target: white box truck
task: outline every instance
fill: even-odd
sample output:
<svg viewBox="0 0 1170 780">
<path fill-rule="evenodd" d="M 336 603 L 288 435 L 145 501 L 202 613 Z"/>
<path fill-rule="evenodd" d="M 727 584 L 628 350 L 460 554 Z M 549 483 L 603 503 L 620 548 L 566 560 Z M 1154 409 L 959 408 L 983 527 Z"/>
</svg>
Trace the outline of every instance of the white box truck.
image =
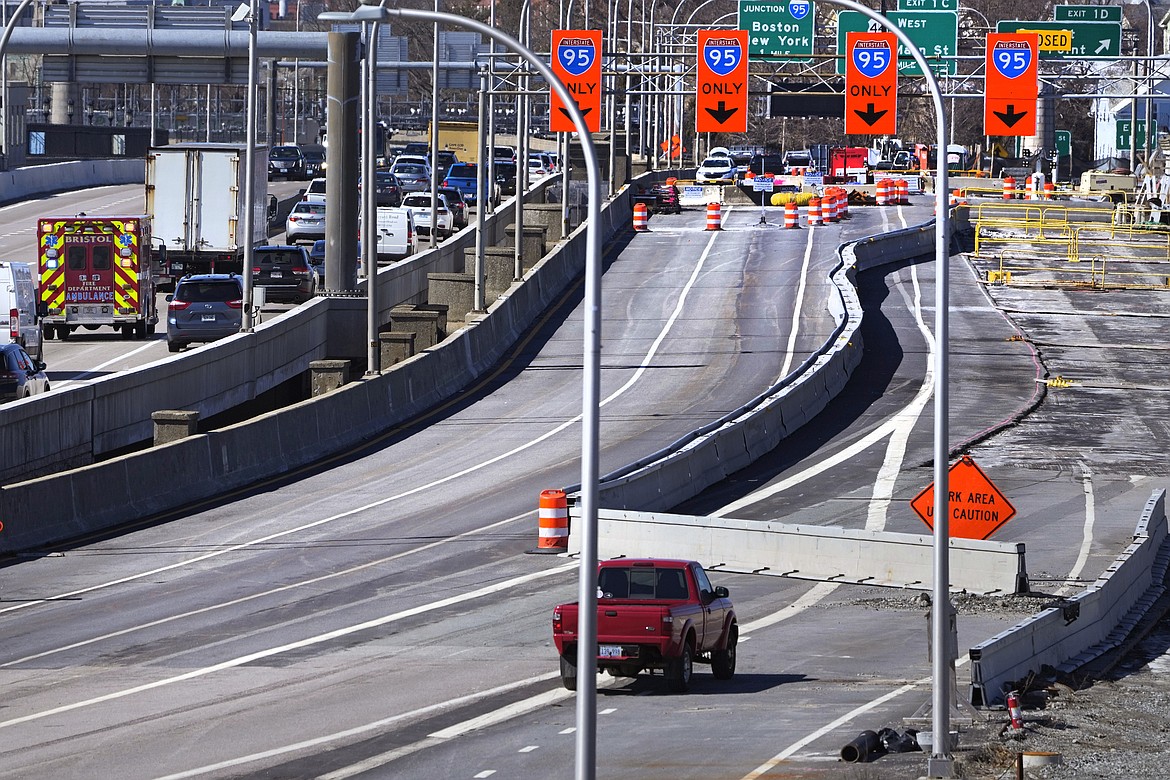
<svg viewBox="0 0 1170 780">
<path fill-rule="evenodd" d="M 30 355 L 39 360 L 43 359 L 42 333 L 38 305 L 38 282 L 32 265 L 24 262 L 5 262 L 0 262 L 0 344 L 6 341 L 21 344 Z"/>
<path fill-rule="evenodd" d="M 153 148 L 147 154 L 145 184 L 146 210 L 152 216 L 155 242 L 166 247 L 161 281 L 168 289 L 177 278 L 189 273 L 242 272 L 242 257 L 246 240 L 243 234 L 246 144 L 187 143 Z M 252 244 L 267 243 L 270 207 L 267 186 L 267 147 L 257 145 L 255 152 Z"/>
</svg>

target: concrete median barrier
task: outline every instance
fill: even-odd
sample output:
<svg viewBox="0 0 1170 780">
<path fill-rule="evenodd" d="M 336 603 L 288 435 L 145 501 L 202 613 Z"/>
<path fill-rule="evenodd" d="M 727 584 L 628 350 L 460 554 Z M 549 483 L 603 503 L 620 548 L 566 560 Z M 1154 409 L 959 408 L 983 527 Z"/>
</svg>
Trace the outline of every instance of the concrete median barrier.
<svg viewBox="0 0 1170 780">
<path fill-rule="evenodd" d="M 1137 526 L 1132 543 L 1097 580 L 1076 596 L 1063 600 L 968 650 L 971 661 L 971 703 L 977 706 L 1000 705 L 1004 700 L 1004 688 L 1046 673 L 1045 668 L 1070 672 L 1121 644 L 1162 593 L 1170 554 L 1164 490 L 1158 490 L 1147 502 Z"/>
<path fill-rule="evenodd" d="M 706 568 L 813 580 L 889 586 L 929 591 L 933 584 L 932 536 L 891 533 L 722 517 L 695 517 L 665 513 L 601 508 L 598 513 L 598 557 L 676 557 L 700 560 Z M 1028 584 L 1023 544 L 952 539 L 951 589 L 983 594 L 1027 592 Z M 570 535 L 569 552 L 579 552 L 580 541 Z M 570 505 L 571 517 L 580 509 Z"/>
</svg>

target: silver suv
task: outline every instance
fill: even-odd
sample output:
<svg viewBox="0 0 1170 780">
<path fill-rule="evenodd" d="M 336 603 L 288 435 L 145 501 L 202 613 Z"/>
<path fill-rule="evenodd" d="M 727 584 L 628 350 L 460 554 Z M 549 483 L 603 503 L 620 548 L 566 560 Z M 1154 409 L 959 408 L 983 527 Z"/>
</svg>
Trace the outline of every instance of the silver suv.
<svg viewBox="0 0 1170 780">
<path fill-rule="evenodd" d="M 234 334 L 242 328 L 243 278 L 235 274 L 204 274 L 184 277 L 178 281 L 174 294 L 168 295 L 167 332 L 168 350 L 176 353 L 183 347 L 196 342 L 208 342 Z"/>
</svg>

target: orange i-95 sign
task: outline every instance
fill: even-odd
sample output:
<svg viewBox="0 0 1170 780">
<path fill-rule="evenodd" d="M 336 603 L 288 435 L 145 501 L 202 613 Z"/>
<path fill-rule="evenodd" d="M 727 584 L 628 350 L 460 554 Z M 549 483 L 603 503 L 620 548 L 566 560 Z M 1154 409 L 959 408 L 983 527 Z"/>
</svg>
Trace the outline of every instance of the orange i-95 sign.
<svg viewBox="0 0 1170 780">
<path fill-rule="evenodd" d="M 892 135 L 896 133 L 898 68 L 897 63 L 897 41 L 894 33 L 852 33 L 847 33 L 845 134 Z"/>
<path fill-rule="evenodd" d="M 748 32 L 740 30 L 697 30 L 698 60 L 696 75 L 697 90 L 696 103 L 696 132 L 747 132 L 748 94 Z"/>
<path fill-rule="evenodd" d="M 597 30 L 553 30 L 552 35 L 552 49 L 551 68 L 574 98 L 591 133 L 601 132 L 601 60 L 602 32 Z M 550 132 L 573 132 L 577 130 L 564 103 L 554 91 L 550 89 Z"/>
<path fill-rule="evenodd" d="M 1033 33 L 989 33 L 986 40 L 985 97 L 985 136 L 1033 136 L 1036 131 L 1036 103 L 1039 91 L 1038 78 L 1038 34 Z"/>
</svg>

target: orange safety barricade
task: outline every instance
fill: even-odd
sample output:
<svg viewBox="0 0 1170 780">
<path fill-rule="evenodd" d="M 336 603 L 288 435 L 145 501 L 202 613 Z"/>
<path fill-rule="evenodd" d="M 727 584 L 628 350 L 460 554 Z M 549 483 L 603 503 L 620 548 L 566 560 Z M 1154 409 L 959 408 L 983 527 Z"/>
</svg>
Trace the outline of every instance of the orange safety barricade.
<svg viewBox="0 0 1170 780">
<path fill-rule="evenodd" d="M 788 201 L 784 207 L 784 229 L 794 229 L 799 227 L 798 216 L 798 209 L 795 201 Z"/>
<path fill-rule="evenodd" d="M 890 201 L 890 187 L 891 181 L 888 179 L 880 179 L 876 185 L 876 197 L 877 205 L 882 206 L 889 205 Z"/>
<path fill-rule="evenodd" d="M 633 208 L 633 229 L 637 232 L 643 232 L 648 230 L 647 226 L 648 220 L 648 210 L 645 204 L 641 203 L 636 203 Z"/>
<path fill-rule="evenodd" d="M 1005 200 L 1009 200 L 1014 199 L 1015 196 L 1016 182 L 1014 178 L 1008 175 L 1003 181 L 1002 198 Z"/>
<path fill-rule="evenodd" d="M 717 202 L 707 204 L 706 217 L 706 231 L 716 231 L 721 229 L 721 204 Z"/>
<path fill-rule="evenodd" d="M 909 195 L 908 182 L 904 179 L 898 179 L 894 181 L 895 189 L 896 202 L 901 205 L 909 205 Z"/>
<path fill-rule="evenodd" d="M 555 553 L 568 551 L 569 523 L 567 497 L 564 491 L 559 489 L 549 489 L 541 492 L 539 497 L 538 524 L 538 547 L 531 552 L 540 553 Z"/>
<path fill-rule="evenodd" d="M 822 202 L 820 198 L 815 197 L 810 200 L 808 207 L 807 220 L 809 226 L 817 226 L 822 224 L 821 211 L 821 206 Z"/>
</svg>

